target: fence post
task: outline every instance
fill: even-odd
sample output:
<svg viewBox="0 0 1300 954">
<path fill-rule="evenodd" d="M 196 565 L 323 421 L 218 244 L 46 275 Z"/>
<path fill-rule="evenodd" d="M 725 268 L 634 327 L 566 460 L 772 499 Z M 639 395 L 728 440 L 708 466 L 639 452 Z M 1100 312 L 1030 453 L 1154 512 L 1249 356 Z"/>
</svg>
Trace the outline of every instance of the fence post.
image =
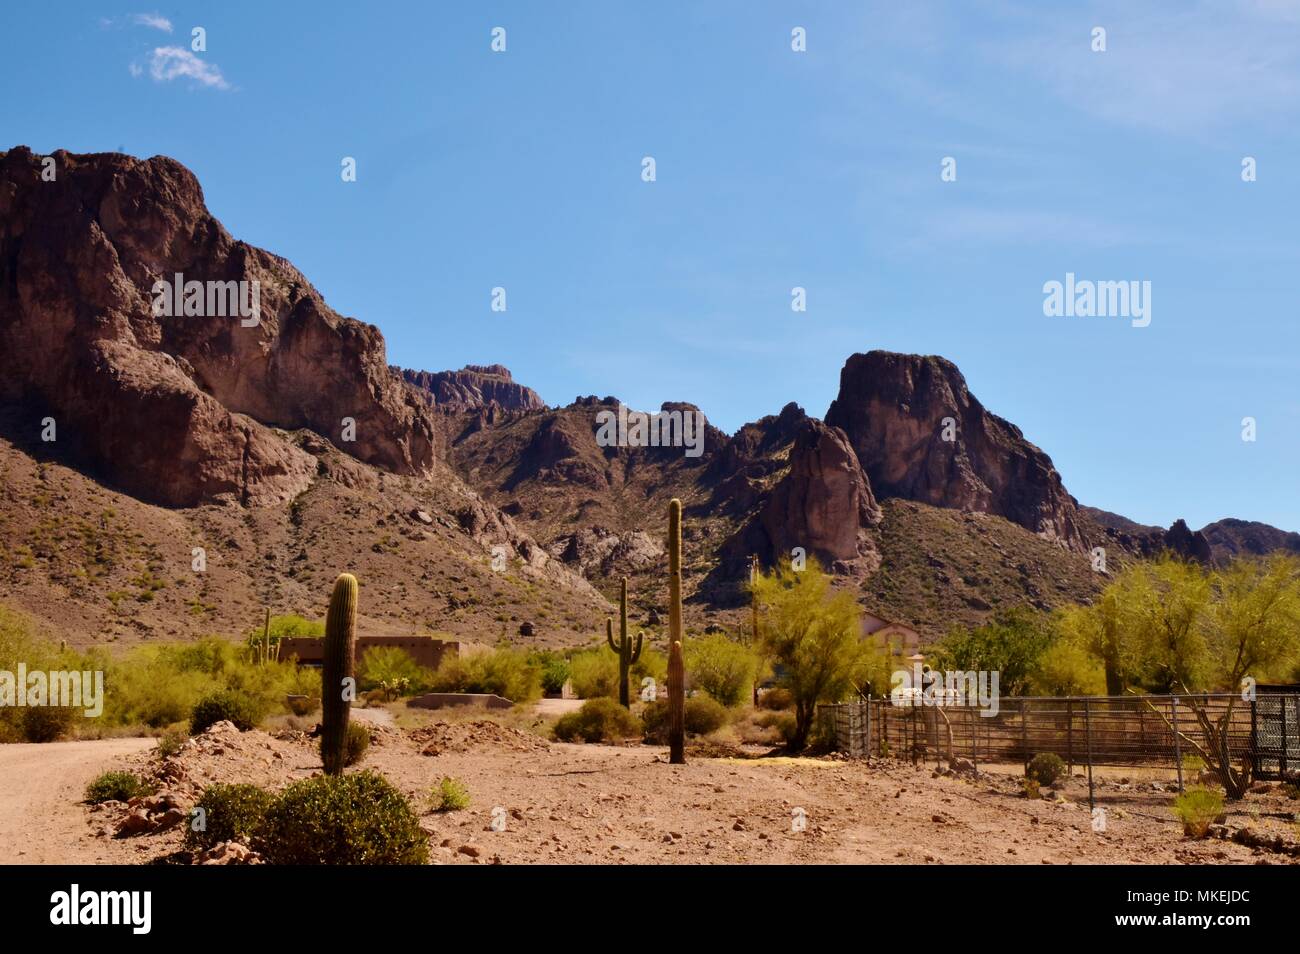
<svg viewBox="0 0 1300 954">
<path fill-rule="evenodd" d="M 1174 736 L 1174 752 L 1177 771 L 1178 790 L 1181 794 L 1184 790 L 1183 767 L 1181 757 L 1181 744 L 1179 728 L 1178 703 L 1177 695 L 1171 695 L 1172 721 Z"/>
<path fill-rule="evenodd" d="M 1279 700 L 1282 704 L 1282 760 L 1278 764 L 1278 775 L 1282 775 L 1282 781 L 1287 781 L 1287 698 L 1284 694 Z"/>
<path fill-rule="evenodd" d="M 1067 700 L 1067 773 L 1072 776 L 1073 762 L 1073 700 Z"/>
<path fill-rule="evenodd" d="M 1090 709 L 1089 702 L 1086 698 L 1083 702 L 1084 707 L 1085 729 L 1089 793 L 1089 804 L 1090 814 L 1094 809 L 1094 793 L 1092 763 L 1092 746 L 1090 720 Z"/>
<path fill-rule="evenodd" d="M 872 737 L 871 702 L 869 698 L 864 704 L 866 716 L 865 719 L 865 748 L 866 746 L 865 758 L 869 763 L 871 759 Z"/>
<path fill-rule="evenodd" d="M 1021 702 L 1022 726 L 1022 751 L 1024 762 L 1025 775 L 1028 776 L 1030 758 L 1028 746 L 1027 731 L 1027 700 L 1022 697 Z"/>
<path fill-rule="evenodd" d="M 978 738 L 979 722 L 982 717 L 978 715 L 974 709 L 970 709 L 970 716 L 972 727 L 971 739 L 972 743 L 972 765 L 978 771 Z"/>
<path fill-rule="evenodd" d="M 911 746 L 912 763 L 914 767 L 918 765 L 917 738 L 917 711 L 918 707 L 914 698 L 912 701 L 911 732 L 912 730 Z"/>
</svg>

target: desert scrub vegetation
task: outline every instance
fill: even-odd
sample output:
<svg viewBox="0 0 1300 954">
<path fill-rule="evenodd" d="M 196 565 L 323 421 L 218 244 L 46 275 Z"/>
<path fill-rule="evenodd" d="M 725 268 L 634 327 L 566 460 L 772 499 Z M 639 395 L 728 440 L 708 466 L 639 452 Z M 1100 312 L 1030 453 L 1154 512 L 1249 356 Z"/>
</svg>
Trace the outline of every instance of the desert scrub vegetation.
<svg viewBox="0 0 1300 954">
<path fill-rule="evenodd" d="M 232 840 L 249 841 L 261 823 L 276 797 L 272 794 L 252 784 L 228 784 L 216 783 L 205 788 L 191 813 L 192 823 L 186 827 L 185 847 L 190 850 L 207 850 L 223 842 Z"/>
<path fill-rule="evenodd" d="M 704 691 L 724 706 L 733 707 L 748 701 L 752 696 L 753 686 L 762 666 L 762 661 L 754 650 L 718 632 L 687 641 L 685 648 L 685 662 L 692 686 Z"/>
<path fill-rule="evenodd" d="M 1063 760 L 1054 753 L 1046 752 L 1035 755 L 1027 767 L 1027 776 L 1036 780 L 1041 786 L 1051 786 L 1065 774 L 1066 766 Z"/>
<path fill-rule="evenodd" d="M 557 740 L 566 742 L 581 741 L 590 743 L 620 740 L 637 736 L 641 731 L 641 722 L 637 717 L 618 703 L 616 699 L 604 696 L 586 700 L 580 709 L 565 714 L 558 719 L 551 731 Z"/>
<path fill-rule="evenodd" d="M 711 697 L 697 693 L 685 699 L 683 713 L 684 730 L 687 734 L 695 736 L 708 735 L 722 728 L 728 721 L 727 709 Z M 644 740 L 649 743 L 667 744 L 670 712 L 668 702 L 662 698 L 645 705 L 641 712 Z"/>
<path fill-rule="evenodd" d="M 601 697 L 618 698 L 620 680 L 619 657 L 603 647 L 574 652 L 568 663 L 572 688 L 578 697 L 586 699 Z M 654 679 L 657 685 L 663 685 L 667 675 L 667 659 L 665 655 L 644 645 L 639 657 L 630 667 L 631 696 L 635 697 L 642 681 L 648 677 Z"/>
<path fill-rule="evenodd" d="M 252 845 L 269 863 L 285 865 L 322 865 L 425 864 L 428 860 L 428 842 L 406 797 L 376 772 L 362 771 L 343 775 L 323 775 L 293 783 L 276 798 L 253 835 Z"/>
<path fill-rule="evenodd" d="M 1224 796 L 1213 789 L 1193 785 L 1175 798 L 1172 809 L 1182 824 L 1186 837 L 1198 839 L 1205 838 L 1211 825 L 1224 814 Z"/>
<path fill-rule="evenodd" d="M 0 606 L 0 670 L 15 672 L 20 662 L 29 670 L 103 672 L 103 713 L 97 718 L 86 718 L 82 707 L 0 707 L 0 741 L 46 741 L 65 736 L 98 736 L 115 729 L 155 730 L 191 722 L 196 706 L 228 693 L 247 701 L 235 711 L 257 717 L 287 712 L 287 698 L 292 695 L 320 698 L 319 672 L 286 662 L 255 664 L 243 646 L 212 636 L 192 642 L 159 646 L 140 646 L 120 655 L 110 655 L 105 649 L 74 650 L 41 635 L 26 616 Z"/>
<path fill-rule="evenodd" d="M 426 691 L 433 681 L 434 673 L 429 669 L 419 666 L 409 653 L 399 647 L 375 647 L 367 650 L 359 663 L 357 675 L 359 688 L 366 692 L 378 690 L 388 702 L 399 697 Z"/>
<path fill-rule="evenodd" d="M 430 798 L 432 810 L 436 812 L 448 812 L 464 810 L 470 805 L 470 796 L 468 788 L 460 779 L 448 776 L 443 778 L 433 787 Z"/>
<path fill-rule="evenodd" d="M 518 704 L 534 701 L 542 695 L 541 669 L 524 651 L 506 646 L 501 646 L 491 650 L 463 653 L 457 656 L 446 656 L 432 677 L 430 689 L 437 692 L 489 693 L 499 695 Z"/>
<path fill-rule="evenodd" d="M 154 789 L 151 785 L 136 775 L 128 771 L 106 771 L 90 782 L 85 791 L 85 801 L 92 804 L 97 804 L 108 801 L 127 801 L 139 795 L 151 794 Z"/>
<path fill-rule="evenodd" d="M 564 685 L 570 678 L 570 668 L 568 660 L 560 653 L 553 651 L 543 650 L 530 653 L 529 661 L 540 670 L 542 691 L 546 696 L 557 696 L 561 695 Z"/>
</svg>

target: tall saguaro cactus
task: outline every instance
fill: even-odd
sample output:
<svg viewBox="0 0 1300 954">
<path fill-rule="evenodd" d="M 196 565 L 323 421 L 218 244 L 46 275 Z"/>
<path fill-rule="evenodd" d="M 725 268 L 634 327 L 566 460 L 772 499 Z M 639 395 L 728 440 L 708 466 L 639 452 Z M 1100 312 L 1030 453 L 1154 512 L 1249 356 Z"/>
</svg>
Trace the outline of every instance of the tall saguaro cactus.
<svg viewBox="0 0 1300 954">
<path fill-rule="evenodd" d="M 353 674 L 358 582 L 352 574 L 343 573 L 336 579 L 328 608 L 322 665 L 322 704 L 321 751 L 325 772 L 334 775 L 341 774 L 345 763 L 347 734 L 353 686 L 351 682 Z"/>
<path fill-rule="evenodd" d="M 627 577 L 621 579 L 620 608 L 620 637 L 617 645 L 614 640 L 612 620 L 607 618 L 607 641 L 610 647 L 619 657 L 619 702 L 626 708 L 630 708 L 629 673 L 631 666 L 639 660 L 642 651 L 643 633 L 638 633 L 634 646 L 628 631 L 627 592 Z"/>
<path fill-rule="evenodd" d="M 668 696 L 670 764 L 685 764 L 684 745 L 684 718 L 685 676 L 682 641 L 681 522 L 681 500 L 674 498 L 669 503 L 669 638 L 670 646 L 667 681 Z"/>
</svg>

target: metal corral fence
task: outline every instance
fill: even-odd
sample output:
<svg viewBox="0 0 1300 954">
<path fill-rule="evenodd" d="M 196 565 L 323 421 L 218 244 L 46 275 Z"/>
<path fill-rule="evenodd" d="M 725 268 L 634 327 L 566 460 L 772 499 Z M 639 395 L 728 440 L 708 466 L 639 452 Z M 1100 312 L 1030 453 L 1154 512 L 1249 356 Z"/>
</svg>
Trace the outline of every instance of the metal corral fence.
<svg viewBox="0 0 1300 954">
<path fill-rule="evenodd" d="M 1234 767 L 1249 761 L 1255 778 L 1290 778 L 1300 773 L 1300 694 L 1291 687 L 1260 687 L 1253 701 L 1243 700 L 1240 694 L 1157 695 L 1094 697 L 1002 697 L 994 715 L 977 706 L 919 704 L 916 699 L 870 700 L 821 707 L 833 719 L 838 749 L 855 758 L 894 757 L 917 762 L 951 757 L 969 759 L 976 767 L 981 763 L 1028 763 L 1037 753 L 1052 752 L 1064 760 L 1071 771 L 1076 766 L 1139 766 L 1175 769 L 1181 789 L 1184 758 L 1199 755 L 1197 747 L 1217 749 L 1216 735 L 1226 718 L 1228 747 Z"/>
</svg>

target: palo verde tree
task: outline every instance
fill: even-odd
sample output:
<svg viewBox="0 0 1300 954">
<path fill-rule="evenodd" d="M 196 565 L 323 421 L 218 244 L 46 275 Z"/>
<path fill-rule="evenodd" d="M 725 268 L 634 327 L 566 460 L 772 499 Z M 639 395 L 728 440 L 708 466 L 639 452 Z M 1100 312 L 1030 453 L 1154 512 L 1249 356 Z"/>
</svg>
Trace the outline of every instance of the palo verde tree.
<svg viewBox="0 0 1300 954">
<path fill-rule="evenodd" d="M 1180 730 L 1179 736 L 1220 778 L 1230 799 L 1240 798 L 1250 785 L 1250 763 L 1234 764 L 1228 737 L 1234 711 L 1251 699 L 1247 677 L 1262 681 L 1286 672 L 1300 653 L 1300 559 L 1281 554 L 1265 559 L 1241 559 L 1213 571 L 1171 556 L 1127 568 L 1105 591 L 1098 607 L 1076 610 L 1083 629 L 1100 632 L 1104 624 L 1097 617 L 1107 614 L 1123 625 L 1122 634 L 1100 648 L 1115 650 L 1108 665 L 1125 676 L 1127 690 L 1179 693 L 1184 699 L 1200 730 L 1200 739 Z M 1199 693 L 1228 692 L 1224 709 L 1212 712 Z"/>
<path fill-rule="evenodd" d="M 857 605 L 849 589 L 836 591 L 817 561 L 809 556 L 804 570 L 795 570 L 787 557 L 768 574 L 757 573 L 751 585 L 759 608 L 760 646 L 782 669 L 780 680 L 790 690 L 795 706 L 795 728 L 789 747 L 796 751 L 805 747 L 818 704 L 843 700 L 864 684 L 864 674 L 870 666 L 872 651 L 862 638 Z"/>
</svg>

